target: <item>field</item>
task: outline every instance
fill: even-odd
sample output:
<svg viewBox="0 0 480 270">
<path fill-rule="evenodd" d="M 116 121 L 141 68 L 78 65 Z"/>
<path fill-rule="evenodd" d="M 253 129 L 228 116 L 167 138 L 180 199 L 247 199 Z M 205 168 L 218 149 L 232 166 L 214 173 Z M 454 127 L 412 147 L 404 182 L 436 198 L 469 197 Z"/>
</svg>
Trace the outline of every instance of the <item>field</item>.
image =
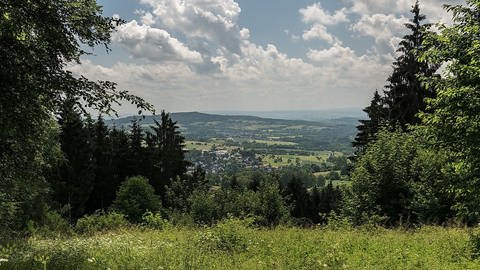
<svg viewBox="0 0 480 270">
<path fill-rule="evenodd" d="M 269 230 L 227 224 L 219 227 L 195 229 L 181 228 L 170 228 L 162 231 L 134 228 L 96 234 L 92 236 L 77 236 L 60 239 L 31 238 L 21 246 L 0 249 L 0 269 L 480 269 L 480 261 L 471 259 L 471 250 L 468 243 L 469 235 L 466 229 L 431 227 L 426 227 L 412 231 L 377 229 L 342 229 L 336 230 L 327 228 L 307 229 L 281 227 Z"/>
</svg>

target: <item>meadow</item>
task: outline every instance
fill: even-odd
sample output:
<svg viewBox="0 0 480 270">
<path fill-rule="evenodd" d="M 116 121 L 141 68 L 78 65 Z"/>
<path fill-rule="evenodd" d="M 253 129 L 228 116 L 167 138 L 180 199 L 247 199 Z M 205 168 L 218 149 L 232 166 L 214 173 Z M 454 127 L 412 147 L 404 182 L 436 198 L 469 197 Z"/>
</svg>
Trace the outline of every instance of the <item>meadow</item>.
<svg viewBox="0 0 480 270">
<path fill-rule="evenodd" d="M 91 234 L 52 238 L 31 237 L 26 241 L 0 249 L 0 269 L 480 269 L 480 261 L 473 258 L 472 244 L 468 229 L 459 228 L 425 227 L 413 230 L 366 227 L 353 229 L 348 227 L 328 227 L 307 229 L 281 226 L 274 229 L 263 229 L 246 226 L 239 220 L 228 220 L 216 226 L 199 228 L 170 227 L 160 230 L 132 227 Z"/>
</svg>

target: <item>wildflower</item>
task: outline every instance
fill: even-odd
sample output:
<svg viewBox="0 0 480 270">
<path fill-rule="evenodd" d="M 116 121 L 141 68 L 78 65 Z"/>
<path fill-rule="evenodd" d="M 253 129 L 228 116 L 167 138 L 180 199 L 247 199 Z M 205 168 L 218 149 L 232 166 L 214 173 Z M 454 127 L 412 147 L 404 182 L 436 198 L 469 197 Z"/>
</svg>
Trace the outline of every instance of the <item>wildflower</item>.
<svg viewBox="0 0 480 270">
<path fill-rule="evenodd" d="M 8 262 L 9 260 L 5 258 L 0 258 L 0 263 L 4 262 Z"/>
</svg>

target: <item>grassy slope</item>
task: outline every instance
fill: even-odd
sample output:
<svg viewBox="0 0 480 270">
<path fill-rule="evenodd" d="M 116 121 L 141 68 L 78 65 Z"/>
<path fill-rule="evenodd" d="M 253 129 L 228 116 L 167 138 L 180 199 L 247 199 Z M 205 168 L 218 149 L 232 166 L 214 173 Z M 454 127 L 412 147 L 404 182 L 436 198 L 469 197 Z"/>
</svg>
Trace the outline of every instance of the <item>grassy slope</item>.
<svg viewBox="0 0 480 270">
<path fill-rule="evenodd" d="M 447 229 L 435 227 L 426 227 L 416 231 L 387 230 L 381 229 L 372 232 L 367 230 L 351 229 L 340 230 L 318 229 L 280 228 L 268 230 L 244 229 L 241 234 L 245 239 L 247 250 L 237 252 L 229 252 L 207 247 L 202 239 L 210 235 L 209 229 L 181 229 L 175 228 L 164 231 L 153 231 L 136 229 L 100 234 L 90 237 L 77 237 L 61 240 L 31 238 L 27 243 L 23 252 L 17 251 L 10 257 L 9 264 L 0 265 L 0 269 L 43 269 L 42 261 L 48 261 L 46 269 L 480 269 L 480 262 L 471 260 L 467 242 L 468 234 L 464 229 Z"/>
</svg>

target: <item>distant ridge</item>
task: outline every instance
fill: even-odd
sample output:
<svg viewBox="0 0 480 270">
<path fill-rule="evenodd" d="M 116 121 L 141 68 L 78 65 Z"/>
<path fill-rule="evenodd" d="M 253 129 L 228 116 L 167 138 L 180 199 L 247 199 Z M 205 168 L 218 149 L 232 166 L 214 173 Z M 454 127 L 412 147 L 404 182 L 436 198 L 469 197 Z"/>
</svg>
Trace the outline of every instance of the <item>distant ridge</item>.
<svg viewBox="0 0 480 270">
<path fill-rule="evenodd" d="M 284 124 L 288 125 L 297 124 L 319 126 L 330 126 L 332 125 L 331 121 L 312 121 L 302 120 L 284 119 L 266 118 L 257 116 L 245 115 L 224 115 L 207 113 L 197 112 L 179 112 L 170 114 L 172 119 L 180 124 L 184 123 L 199 122 L 210 122 L 219 121 L 223 122 L 240 121 L 249 121 L 268 122 L 272 124 Z M 141 120 L 141 125 L 147 125 L 154 124 L 154 120 L 158 120 L 160 119 L 158 115 L 148 115 L 144 116 L 130 116 L 107 120 L 105 121 L 107 125 L 123 126 L 131 124 L 135 120 Z M 339 122 L 352 121 L 357 120 L 352 118 L 338 118 Z"/>
</svg>

